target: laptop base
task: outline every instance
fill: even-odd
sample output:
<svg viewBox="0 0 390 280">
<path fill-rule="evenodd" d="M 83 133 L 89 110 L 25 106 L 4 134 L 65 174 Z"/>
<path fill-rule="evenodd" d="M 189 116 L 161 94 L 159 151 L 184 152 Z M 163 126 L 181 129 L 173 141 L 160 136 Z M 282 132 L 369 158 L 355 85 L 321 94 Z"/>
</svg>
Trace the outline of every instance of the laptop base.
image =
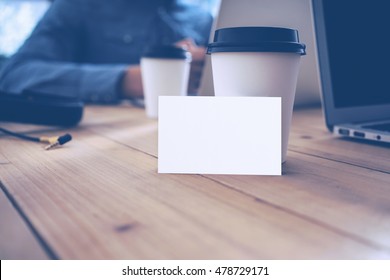
<svg viewBox="0 0 390 280">
<path fill-rule="evenodd" d="M 370 123 L 357 125 L 358 124 L 354 124 L 334 125 L 333 132 L 335 135 L 347 137 L 370 140 L 378 142 L 390 143 L 390 131 L 386 131 L 374 130 L 367 127 L 382 127 L 380 126 L 386 127 L 387 122 L 378 122 L 374 123 Z"/>
</svg>

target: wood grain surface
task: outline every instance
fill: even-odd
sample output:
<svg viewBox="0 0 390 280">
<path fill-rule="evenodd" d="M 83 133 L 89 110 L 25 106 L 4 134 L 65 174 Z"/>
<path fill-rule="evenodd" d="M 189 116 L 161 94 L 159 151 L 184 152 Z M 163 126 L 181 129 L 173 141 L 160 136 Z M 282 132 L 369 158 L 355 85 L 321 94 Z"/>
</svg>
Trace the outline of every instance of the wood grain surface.
<svg viewBox="0 0 390 280">
<path fill-rule="evenodd" d="M 143 110 L 125 105 L 121 106 L 87 106 L 82 125 L 70 130 L 74 140 L 63 147 L 45 152 L 40 144 L 27 142 L 0 135 L 0 182 L 29 227 L 20 239 L 37 238 L 49 257 L 65 259 L 390 259 L 390 148 L 384 145 L 374 145 L 337 138 L 327 132 L 319 109 L 302 110 L 294 112 L 287 163 L 283 167 L 283 176 L 170 175 L 157 173 L 157 121 L 146 118 Z M 33 133 L 55 135 L 64 131 L 52 128 L 0 123 L 5 127 Z M 1 216 L 1 225 L 24 221 L 16 215 L 11 218 Z M 0 248 L 7 241 L 1 237 Z M 2 258 L 12 258 L 10 252 Z"/>
</svg>

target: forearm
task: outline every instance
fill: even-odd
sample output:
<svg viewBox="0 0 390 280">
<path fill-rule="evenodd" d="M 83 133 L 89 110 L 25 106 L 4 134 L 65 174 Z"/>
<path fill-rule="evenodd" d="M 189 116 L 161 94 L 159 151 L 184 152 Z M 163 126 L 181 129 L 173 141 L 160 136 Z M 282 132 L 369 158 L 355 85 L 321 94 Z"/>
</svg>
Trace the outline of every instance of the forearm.
<svg viewBox="0 0 390 280">
<path fill-rule="evenodd" d="M 125 65 L 103 65 L 81 64 L 61 62 L 27 61 L 7 66 L 4 70 L 0 78 L 0 90 L 18 94 L 27 91 L 51 95 L 76 98 L 88 102 L 110 103 L 115 102 L 120 98 L 123 76 L 127 68 Z"/>
</svg>

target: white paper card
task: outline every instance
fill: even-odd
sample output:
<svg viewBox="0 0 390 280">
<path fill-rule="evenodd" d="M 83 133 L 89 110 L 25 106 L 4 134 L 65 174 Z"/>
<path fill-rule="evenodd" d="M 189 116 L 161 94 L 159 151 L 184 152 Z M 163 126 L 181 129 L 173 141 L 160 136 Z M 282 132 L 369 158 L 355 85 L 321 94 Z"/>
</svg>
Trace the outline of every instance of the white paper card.
<svg viewBox="0 0 390 280">
<path fill-rule="evenodd" d="M 165 173 L 222 174 L 271 175 L 281 175 L 281 97 L 214 97 L 160 96 L 159 101 L 158 159 L 158 173 Z"/>
</svg>

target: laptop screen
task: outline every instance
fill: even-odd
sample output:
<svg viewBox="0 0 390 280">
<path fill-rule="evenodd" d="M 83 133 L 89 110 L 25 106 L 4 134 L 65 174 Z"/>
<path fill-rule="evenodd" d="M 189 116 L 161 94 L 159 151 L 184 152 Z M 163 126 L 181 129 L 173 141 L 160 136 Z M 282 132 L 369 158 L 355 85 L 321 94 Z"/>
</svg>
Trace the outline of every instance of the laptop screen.
<svg viewBox="0 0 390 280">
<path fill-rule="evenodd" d="M 390 20 L 389 11 L 386 5 L 386 1 L 379 0 L 367 1 L 358 1 L 350 0 L 336 1 L 322 1 L 329 60 L 329 64 L 331 76 L 333 97 L 335 108 L 344 108 L 351 107 L 390 104 L 390 38 L 389 34 Z"/>
</svg>

